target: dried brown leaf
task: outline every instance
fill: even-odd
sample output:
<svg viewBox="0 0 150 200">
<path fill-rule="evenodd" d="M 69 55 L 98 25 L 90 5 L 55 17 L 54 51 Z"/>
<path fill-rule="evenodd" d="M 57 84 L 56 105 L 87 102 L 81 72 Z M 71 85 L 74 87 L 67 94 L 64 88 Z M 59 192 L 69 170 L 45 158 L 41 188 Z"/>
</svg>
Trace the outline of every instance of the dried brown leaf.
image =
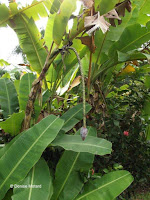
<svg viewBox="0 0 150 200">
<path fill-rule="evenodd" d="M 116 26 L 115 23 L 115 19 L 117 19 L 119 24 L 120 21 L 122 21 L 115 9 L 112 10 L 105 14 L 103 16 L 109 19 L 110 24 L 115 27 Z"/>
<path fill-rule="evenodd" d="M 88 34 L 90 35 L 98 29 L 100 28 L 104 34 L 108 29 L 109 31 L 109 26 L 112 25 L 108 23 L 104 18 L 104 16 L 100 16 L 100 13 L 99 12 L 93 16 L 89 16 L 85 17 L 84 23 L 84 27 L 86 28 L 90 28 L 89 27 L 91 28 L 87 31 L 87 35 Z"/>
<path fill-rule="evenodd" d="M 126 0 L 120 3 L 116 4 L 115 9 L 119 16 L 123 16 L 124 18 L 125 14 L 125 10 L 126 8 L 128 12 L 131 12 L 132 6 L 131 5 L 131 1 L 130 0 Z"/>
<path fill-rule="evenodd" d="M 81 76 L 77 76 L 73 81 L 68 90 L 68 92 L 73 88 L 80 84 L 81 80 Z"/>
<path fill-rule="evenodd" d="M 87 46 L 88 46 L 88 47 L 92 53 L 95 53 L 95 49 L 96 49 L 95 43 L 92 42 L 92 37 L 88 36 L 84 36 L 86 37 L 77 37 L 77 39 L 80 39 L 82 43 L 83 44 Z"/>
<path fill-rule="evenodd" d="M 103 15 L 104 16 L 109 19 L 111 18 L 112 19 L 116 19 L 121 20 L 121 19 L 115 9 L 112 10 Z"/>
</svg>

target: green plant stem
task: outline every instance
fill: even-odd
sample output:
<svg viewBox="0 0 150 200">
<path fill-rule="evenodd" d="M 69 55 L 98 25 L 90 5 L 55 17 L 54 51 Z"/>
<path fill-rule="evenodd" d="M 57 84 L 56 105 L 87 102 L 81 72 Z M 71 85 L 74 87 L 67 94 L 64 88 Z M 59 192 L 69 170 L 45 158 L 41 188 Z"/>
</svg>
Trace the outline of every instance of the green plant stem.
<svg viewBox="0 0 150 200">
<path fill-rule="evenodd" d="M 83 99 L 83 127 L 87 128 L 86 127 L 86 119 L 85 104 L 85 84 L 83 70 L 80 58 L 75 48 L 71 47 L 69 47 L 67 48 L 73 51 L 74 51 L 74 52 L 76 55 L 79 65 L 81 75 L 82 81 L 82 85 Z"/>
</svg>

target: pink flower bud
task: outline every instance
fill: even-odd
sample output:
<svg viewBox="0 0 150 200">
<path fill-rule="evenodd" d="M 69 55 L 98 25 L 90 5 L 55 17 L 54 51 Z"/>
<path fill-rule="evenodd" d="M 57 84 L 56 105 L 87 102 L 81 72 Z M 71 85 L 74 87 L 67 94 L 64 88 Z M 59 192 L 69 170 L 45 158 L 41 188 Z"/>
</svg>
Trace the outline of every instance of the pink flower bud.
<svg viewBox="0 0 150 200">
<path fill-rule="evenodd" d="M 80 129 L 80 134 L 83 141 L 84 141 L 86 137 L 88 132 L 87 128 L 83 127 Z"/>
<path fill-rule="evenodd" d="M 124 131 L 123 133 L 125 136 L 129 136 L 129 132 L 128 131 Z"/>
</svg>

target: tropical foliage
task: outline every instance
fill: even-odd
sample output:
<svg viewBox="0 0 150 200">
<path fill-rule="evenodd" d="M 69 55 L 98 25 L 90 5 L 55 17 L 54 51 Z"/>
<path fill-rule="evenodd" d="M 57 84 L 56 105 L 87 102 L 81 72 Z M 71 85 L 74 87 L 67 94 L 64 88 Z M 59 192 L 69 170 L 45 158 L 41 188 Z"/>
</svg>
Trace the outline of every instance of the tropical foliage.
<svg viewBox="0 0 150 200">
<path fill-rule="evenodd" d="M 20 70 L 13 73 L 6 67 L 10 64 L 0 59 L 0 66 L 5 67 L 0 72 L 0 120 L 1 134 L 0 165 L 0 199 L 36 199 L 69 200 L 90 199 L 113 200 L 123 192 L 133 181 L 133 176 L 126 170 L 115 170 L 104 175 L 91 172 L 95 156 L 106 156 L 111 154 L 113 141 L 107 135 L 114 134 L 114 129 L 110 129 L 105 136 L 101 135 L 99 130 L 103 127 L 100 120 L 107 121 L 107 102 L 112 102 L 119 89 L 113 91 L 118 77 L 124 79 L 124 75 L 134 74 L 137 69 L 143 70 L 146 75 L 143 79 L 148 91 L 150 86 L 148 77 L 149 73 L 149 43 L 150 33 L 149 10 L 150 4 L 149 0 L 144 1 L 134 0 L 125 0 L 121 2 L 117 0 L 110 1 L 106 0 L 81 0 L 79 14 L 74 12 L 80 1 L 60 0 L 34 0 L 32 4 L 22 8 L 14 1 L 10 1 L 8 8 L 5 4 L 0 4 L 0 27 L 10 26 L 17 34 L 22 52 L 26 57 L 26 62 L 20 65 Z M 146 137 L 148 141 L 150 130 L 149 116 L 150 112 L 148 108 L 150 98 L 147 94 L 144 103 L 143 114 L 147 131 Z M 43 17 L 48 18 L 47 25 L 41 34 L 36 25 L 36 21 Z M 24 64 L 27 68 L 28 74 L 21 69 Z M 120 124 L 119 120 L 114 120 L 115 125 Z M 118 104 L 112 108 L 117 109 Z M 121 98 L 125 101 L 125 95 Z M 132 93 L 133 88 L 128 91 Z"/>
</svg>

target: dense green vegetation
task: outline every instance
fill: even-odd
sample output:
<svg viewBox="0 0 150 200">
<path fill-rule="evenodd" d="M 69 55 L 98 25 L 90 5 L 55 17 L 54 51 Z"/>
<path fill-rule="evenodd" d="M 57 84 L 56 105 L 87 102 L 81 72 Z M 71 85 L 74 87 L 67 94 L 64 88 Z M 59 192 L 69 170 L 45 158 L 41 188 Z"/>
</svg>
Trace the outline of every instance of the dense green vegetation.
<svg viewBox="0 0 150 200">
<path fill-rule="evenodd" d="M 98 200 L 129 199 L 139 187 L 148 189 L 150 170 L 149 166 L 150 148 L 150 77 L 150 54 L 150 23 L 149 10 L 150 4 L 149 0 L 144 1 L 134 0 L 114 1 L 102 0 L 81 0 L 82 5 L 78 14 L 74 14 L 78 1 L 63 0 L 35 0 L 32 4 L 20 8 L 15 1 L 10 1 L 8 8 L 5 4 L 0 4 L 0 28 L 9 26 L 16 32 L 20 45 L 15 51 L 22 54 L 24 62 L 12 70 L 9 70 L 9 63 L 1 58 L 0 63 L 0 161 L 0 199 L 10 199 L 17 200 L 24 199 L 81 200 Z M 48 17 L 46 28 L 40 32 L 35 23 L 42 17 Z M 68 23 L 72 19 L 72 28 Z"/>
</svg>

